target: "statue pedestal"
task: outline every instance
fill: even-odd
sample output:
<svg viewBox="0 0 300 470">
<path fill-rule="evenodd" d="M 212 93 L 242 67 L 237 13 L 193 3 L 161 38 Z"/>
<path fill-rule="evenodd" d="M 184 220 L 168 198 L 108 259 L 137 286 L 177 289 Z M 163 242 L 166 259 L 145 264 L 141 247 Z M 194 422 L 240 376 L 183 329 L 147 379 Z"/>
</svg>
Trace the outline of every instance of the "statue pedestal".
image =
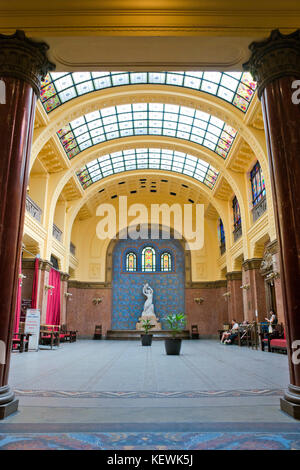
<svg viewBox="0 0 300 470">
<path fill-rule="evenodd" d="M 155 315 L 143 315 L 145 316 L 141 316 L 136 324 L 136 330 L 143 330 L 142 322 L 145 320 L 149 319 L 151 324 L 151 325 L 155 326 L 148 332 L 150 333 L 154 330 L 161 330 L 161 323 L 159 322 L 158 321 Z"/>
</svg>

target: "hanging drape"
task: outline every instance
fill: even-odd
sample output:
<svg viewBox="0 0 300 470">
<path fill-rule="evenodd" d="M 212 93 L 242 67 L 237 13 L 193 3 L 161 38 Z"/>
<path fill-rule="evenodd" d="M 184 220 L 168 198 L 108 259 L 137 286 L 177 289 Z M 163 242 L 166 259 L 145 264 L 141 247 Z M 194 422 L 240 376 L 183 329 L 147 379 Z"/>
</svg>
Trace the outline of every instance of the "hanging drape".
<svg viewBox="0 0 300 470">
<path fill-rule="evenodd" d="M 21 308 L 21 303 L 22 283 L 22 278 L 20 278 L 20 274 L 22 273 L 22 261 L 20 258 L 19 273 L 18 280 L 17 297 L 15 314 L 14 333 L 18 333 L 19 331 L 20 316 Z"/>
<path fill-rule="evenodd" d="M 31 308 L 35 309 L 37 308 L 37 304 L 38 286 L 39 268 L 39 259 L 37 256 L 35 259 L 34 273 L 33 282 L 32 293 Z"/>
<path fill-rule="evenodd" d="M 47 309 L 46 314 L 46 324 L 51 325 L 60 325 L 60 315 L 61 311 L 60 304 L 60 291 L 61 287 L 60 282 L 60 272 L 52 268 L 49 274 L 49 286 L 53 286 L 53 289 L 48 289 Z"/>
</svg>

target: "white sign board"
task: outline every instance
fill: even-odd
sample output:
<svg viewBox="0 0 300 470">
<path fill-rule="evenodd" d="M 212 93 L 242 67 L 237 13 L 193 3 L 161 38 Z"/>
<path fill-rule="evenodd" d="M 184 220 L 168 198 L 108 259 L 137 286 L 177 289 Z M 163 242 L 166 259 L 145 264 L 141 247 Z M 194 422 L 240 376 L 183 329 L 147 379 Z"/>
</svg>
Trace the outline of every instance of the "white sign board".
<svg viewBox="0 0 300 470">
<path fill-rule="evenodd" d="M 29 338 L 29 350 L 33 350 L 37 351 L 39 348 L 40 323 L 40 310 L 36 309 L 27 309 L 26 316 L 24 332 L 25 334 L 30 333 L 31 335 Z"/>
</svg>

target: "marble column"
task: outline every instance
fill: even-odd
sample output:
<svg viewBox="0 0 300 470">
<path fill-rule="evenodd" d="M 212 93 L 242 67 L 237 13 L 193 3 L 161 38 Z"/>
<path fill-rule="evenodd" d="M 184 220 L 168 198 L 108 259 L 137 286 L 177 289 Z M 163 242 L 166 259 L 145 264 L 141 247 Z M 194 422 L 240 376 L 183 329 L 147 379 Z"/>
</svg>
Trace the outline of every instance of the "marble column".
<svg viewBox="0 0 300 470">
<path fill-rule="evenodd" d="M 0 320 L 0 420 L 17 410 L 18 402 L 8 385 L 11 344 L 15 312 L 16 296 L 24 218 L 26 191 L 28 179 L 30 153 L 37 97 L 40 92 L 40 83 L 48 71 L 54 69 L 54 65 L 49 62 L 46 55 L 48 47 L 45 43 L 38 43 L 28 39 L 21 30 L 12 35 L 0 35 L 0 140 L 1 144 L 0 173 Z"/>
<path fill-rule="evenodd" d="M 227 295 L 225 295 L 225 299 L 227 299 L 228 307 L 228 318 L 229 324 L 234 318 L 238 322 L 244 322 L 243 293 L 241 288 L 242 282 L 242 271 L 233 271 L 226 274 L 227 284 Z"/>
<path fill-rule="evenodd" d="M 253 258 L 244 261 L 242 265 L 242 283 L 243 299 L 245 320 L 252 321 L 257 321 L 259 322 L 264 321 L 267 314 L 266 305 L 266 296 L 264 279 L 260 271 L 262 260 L 261 258 Z"/>
<path fill-rule="evenodd" d="M 253 42 L 249 47 L 251 54 L 250 60 L 244 66 L 244 70 L 249 70 L 258 84 L 258 95 L 261 101 L 263 113 L 267 143 L 278 241 L 280 254 L 281 278 L 290 374 L 290 384 L 287 391 L 281 401 L 281 409 L 300 420 L 300 362 L 299 358 L 300 338 L 300 291 L 299 287 L 300 271 L 299 255 L 300 251 L 300 193 L 299 189 L 300 173 L 300 160 L 299 156 L 300 140 L 300 85 L 300 30 L 288 35 L 281 34 L 277 29 L 271 33 L 269 38 L 260 42 Z"/>
</svg>

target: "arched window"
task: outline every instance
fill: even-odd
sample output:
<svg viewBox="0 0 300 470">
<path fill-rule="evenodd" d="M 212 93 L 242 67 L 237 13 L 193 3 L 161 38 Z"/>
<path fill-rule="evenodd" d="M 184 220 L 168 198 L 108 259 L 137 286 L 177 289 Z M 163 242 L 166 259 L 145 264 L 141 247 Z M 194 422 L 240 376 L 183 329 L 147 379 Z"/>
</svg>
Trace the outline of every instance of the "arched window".
<svg viewBox="0 0 300 470">
<path fill-rule="evenodd" d="M 156 255 L 155 250 L 151 247 L 148 246 L 143 249 L 142 254 L 142 271 L 145 272 L 152 272 L 156 271 Z"/>
<path fill-rule="evenodd" d="M 259 162 L 257 162 L 251 171 L 250 176 L 251 185 L 252 193 L 252 200 L 253 206 L 256 206 L 266 194 L 264 178 L 263 177 L 261 169 Z"/>
<path fill-rule="evenodd" d="M 220 246 L 221 256 L 225 251 L 226 250 L 225 243 L 225 235 L 223 223 L 221 218 L 219 218 L 218 229 L 218 234 Z"/>
<path fill-rule="evenodd" d="M 233 211 L 233 215 L 234 229 L 236 230 L 240 228 L 241 226 L 241 217 L 239 204 L 237 199 L 236 196 L 235 196 L 232 202 Z"/>
<path fill-rule="evenodd" d="M 172 269 L 172 262 L 170 253 L 166 252 L 165 252 L 161 254 L 161 271 L 166 272 L 170 272 Z"/>
<path fill-rule="evenodd" d="M 136 254 L 132 252 L 128 253 L 127 252 L 126 259 L 126 271 L 129 272 L 135 272 L 137 269 L 136 258 Z"/>
</svg>

